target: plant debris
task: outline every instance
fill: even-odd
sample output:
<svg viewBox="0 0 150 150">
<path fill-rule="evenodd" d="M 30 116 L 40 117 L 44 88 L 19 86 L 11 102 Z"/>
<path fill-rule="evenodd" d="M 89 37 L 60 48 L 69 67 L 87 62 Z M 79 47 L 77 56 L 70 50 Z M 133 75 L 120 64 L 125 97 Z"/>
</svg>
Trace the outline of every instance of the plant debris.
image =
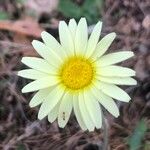
<svg viewBox="0 0 150 150">
<path fill-rule="evenodd" d="M 39 39 L 41 31 L 46 30 L 57 38 L 58 34 L 57 29 L 59 21 L 63 19 L 67 20 L 74 16 L 64 15 L 71 10 L 67 10 L 64 14 L 64 10 L 61 6 L 61 13 L 58 7 L 60 6 L 56 5 L 50 11 L 43 11 L 44 8 L 36 7 L 36 11 L 40 10 L 39 13 L 34 14 L 32 3 L 26 3 L 19 0 L 14 1 L 10 0 L 0 2 L 0 11 L 4 12 L 2 17 L 0 17 L 5 19 L 0 20 L 0 149 L 5 150 L 72 150 L 95 150 L 102 149 L 103 141 L 103 130 L 97 130 L 91 133 L 82 131 L 77 123 L 73 114 L 65 129 L 59 129 L 56 122 L 50 124 L 45 118 L 41 121 L 37 120 L 37 114 L 38 108 L 29 108 L 29 101 L 33 95 L 33 93 L 27 94 L 21 94 L 21 88 L 29 81 L 16 76 L 16 71 L 26 67 L 20 63 L 22 56 L 36 56 L 38 55 L 33 49 L 30 42 L 35 38 Z M 93 14 L 98 19 L 102 20 L 104 25 L 102 32 L 102 36 L 113 31 L 117 33 L 117 37 L 110 48 L 111 52 L 122 49 L 131 50 L 135 53 L 135 57 L 121 64 L 122 66 L 126 66 L 135 69 L 137 74 L 136 79 L 138 81 L 138 85 L 130 87 L 123 87 L 128 92 L 132 99 L 129 103 L 118 103 L 120 110 L 120 116 L 116 119 L 106 113 L 109 125 L 109 141 L 108 150 L 130 150 L 128 141 L 129 137 L 133 137 L 137 128 L 137 123 L 144 119 L 147 128 L 144 132 L 138 146 L 140 150 L 150 150 L 150 68 L 150 19 L 149 15 L 150 13 L 149 0 L 126 0 L 122 1 L 118 0 L 105 0 L 100 10 L 92 14 L 90 6 L 86 6 L 87 15 L 90 19 L 90 23 L 91 25 L 95 23 L 95 18 L 92 19 Z M 71 0 L 70 2 L 72 3 L 80 9 L 84 5 L 85 1 L 83 0 Z M 64 9 L 70 9 L 66 5 Z M 43 5 L 45 2 L 40 1 Z"/>
</svg>

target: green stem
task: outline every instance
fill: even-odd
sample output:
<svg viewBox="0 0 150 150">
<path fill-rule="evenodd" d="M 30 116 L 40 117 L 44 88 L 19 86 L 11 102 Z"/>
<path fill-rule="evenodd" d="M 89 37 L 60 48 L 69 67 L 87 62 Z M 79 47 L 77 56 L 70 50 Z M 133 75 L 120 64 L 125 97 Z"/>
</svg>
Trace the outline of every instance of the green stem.
<svg viewBox="0 0 150 150">
<path fill-rule="evenodd" d="M 104 118 L 104 116 L 101 118 L 103 118 L 102 122 L 103 120 L 103 148 L 102 149 L 104 150 L 108 150 L 108 141 L 109 143 L 108 131 L 109 127 L 107 119 Z"/>
</svg>

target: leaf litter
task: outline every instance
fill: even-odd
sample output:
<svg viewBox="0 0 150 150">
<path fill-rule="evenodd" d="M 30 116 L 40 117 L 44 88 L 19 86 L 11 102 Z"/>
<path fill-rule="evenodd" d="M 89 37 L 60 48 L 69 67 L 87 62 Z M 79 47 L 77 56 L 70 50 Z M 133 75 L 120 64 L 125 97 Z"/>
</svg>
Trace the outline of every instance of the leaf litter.
<svg viewBox="0 0 150 150">
<path fill-rule="evenodd" d="M 25 68 L 20 62 L 22 56 L 36 56 L 38 55 L 33 49 L 31 45 L 31 41 L 36 38 L 40 40 L 40 35 L 41 31 L 46 30 L 52 34 L 57 38 L 58 34 L 57 29 L 59 20 L 63 19 L 68 20 L 70 16 L 66 16 L 62 7 L 61 8 L 61 12 L 58 11 L 57 4 L 50 10 L 42 11 L 39 7 L 33 8 L 33 2 L 37 7 L 37 1 L 18 3 L 18 1 L 4 1 L 0 6 L 0 10 L 5 10 L 4 16 L 10 16 L 4 20 L 0 20 L 0 100 L 0 149 L 5 150 L 27 150 L 31 149 L 36 150 L 71 150 L 83 150 L 102 149 L 103 141 L 103 130 L 97 130 L 91 133 L 85 132 L 83 133 L 77 123 L 73 114 L 65 130 L 58 128 L 57 123 L 49 124 L 47 120 L 37 121 L 37 108 L 30 109 L 28 105 L 29 101 L 28 100 L 32 97 L 33 93 L 23 95 L 20 90 L 28 80 L 23 79 L 16 77 L 16 71 Z M 135 54 L 134 58 L 123 63 L 122 66 L 127 66 L 135 69 L 137 73 L 138 86 L 128 87 L 130 88 L 124 87 L 131 96 L 133 100 L 129 103 L 118 103 L 121 115 L 116 119 L 114 118 L 106 112 L 109 124 L 109 141 L 108 150 L 130 150 L 131 144 L 135 139 L 135 134 L 139 141 L 138 150 L 150 150 L 150 131 L 149 133 L 150 126 L 150 48 L 149 39 L 150 32 L 149 23 L 149 1 L 147 0 L 142 1 L 138 0 L 131 1 L 127 0 L 122 1 L 118 0 L 105 0 L 104 2 L 103 9 L 97 14 L 93 14 L 103 20 L 105 25 L 102 32 L 102 36 L 112 31 L 116 32 L 118 36 L 110 49 L 113 51 L 123 49 L 132 50 Z M 76 0 L 72 1 L 79 8 L 84 4 L 84 0 Z M 147 130 L 144 130 L 143 135 L 139 134 L 141 120 L 144 120 L 141 125 L 146 126 Z M 32 9 L 37 12 L 35 16 L 27 11 L 32 12 Z M 96 21 L 89 16 L 91 24 Z M 39 2 L 44 4 L 47 2 Z M 49 9 L 48 7 L 44 7 L 45 9 Z M 86 8 L 88 12 L 90 8 Z M 86 15 L 91 15 L 89 12 Z M 129 138 L 131 142 L 128 141 Z"/>
</svg>

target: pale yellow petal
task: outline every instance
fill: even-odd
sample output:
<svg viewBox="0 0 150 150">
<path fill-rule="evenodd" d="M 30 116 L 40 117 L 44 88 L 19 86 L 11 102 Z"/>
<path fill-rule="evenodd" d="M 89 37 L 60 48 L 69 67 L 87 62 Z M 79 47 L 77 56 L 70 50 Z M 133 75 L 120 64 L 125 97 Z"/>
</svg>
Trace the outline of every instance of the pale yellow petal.
<svg viewBox="0 0 150 150">
<path fill-rule="evenodd" d="M 76 34 L 77 24 L 75 20 L 76 19 L 70 19 L 69 24 L 69 29 L 71 33 L 72 37 L 73 41 L 74 39 Z"/>
<path fill-rule="evenodd" d="M 108 54 L 101 57 L 96 62 L 98 67 L 102 67 L 118 63 L 127 59 L 129 59 L 129 58 L 134 56 L 134 53 L 130 51 L 125 51 L 121 52 L 117 52 Z"/>
<path fill-rule="evenodd" d="M 88 39 L 88 36 L 87 23 L 85 18 L 81 18 L 78 24 L 75 37 L 75 53 L 78 55 L 82 54 L 83 56 L 85 53 Z"/>
<path fill-rule="evenodd" d="M 65 93 L 61 101 L 58 115 L 58 123 L 59 127 L 64 128 L 68 121 L 70 117 L 71 111 L 72 113 L 73 102 L 73 98 L 71 93 L 67 92 L 68 93 Z"/>
<path fill-rule="evenodd" d="M 59 26 L 59 36 L 61 44 L 64 48 L 67 54 L 69 55 L 73 55 L 74 53 L 74 45 L 70 30 L 69 29 L 67 25 L 64 21 L 60 21 Z"/>
<path fill-rule="evenodd" d="M 92 94 L 87 92 L 84 92 L 85 104 L 92 120 L 94 123 L 97 129 L 101 128 L 102 124 L 102 116 L 100 106 L 98 102 Z"/>
<path fill-rule="evenodd" d="M 30 107 L 34 107 L 42 103 L 51 91 L 52 89 L 52 87 L 48 88 L 47 88 L 39 90 L 33 97 L 31 100 L 29 104 Z"/>
<path fill-rule="evenodd" d="M 32 92 L 35 91 L 46 88 L 53 86 L 57 84 L 58 84 L 59 81 L 57 80 L 56 76 L 47 76 L 49 77 L 44 77 L 40 79 L 34 81 L 28 84 L 22 89 L 22 93 Z"/>
<path fill-rule="evenodd" d="M 101 67 L 97 69 L 97 74 L 101 75 L 101 76 L 116 77 L 124 77 L 135 76 L 135 71 L 129 68 L 119 66 L 111 65 L 112 66 Z"/>
<path fill-rule="evenodd" d="M 58 86 L 56 86 L 49 94 L 44 101 L 41 106 L 38 114 L 38 119 L 40 119 L 40 120 L 44 118 L 44 117 L 48 115 L 48 113 L 50 113 L 52 109 L 56 106 L 61 99 L 64 93 L 64 90 L 66 90 Z"/>
<path fill-rule="evenodd" d="M 99 81 L 101 81 L 112 84 L 123 85 L 136 85 L 137 83 L 138 82 L 134 79 L 129 77 L 108 77 L 100 76 L 100 75 L 96 77 Z"/>
<path fill-rule="evenodd" d="M 59 43 L 52 35 L 45 31 L 44 30 L 41 34 L 43 40 L 45 44 L 58 54 L 61 58 L 65 58 L 67 55 L 65 51 Z"/>
<path fill-rule="evenodd" d="M 79 106 L 81 114 L 82 117 L 85 124 L 89 131 L 94 131 L 95 126 L 93 122 L 87 109 L 85 103 L 84 95 L 81 93 L 79 93 Z"/>
<path fill-rule="evenodd" d="M 44 59 L 33 57 L 23 57 L 21 61 L 23 63 L 29 67 L 34 69 L 37 70 L 38 70 L 45 73 L 52 74 L 56 74 L 56 68 L 49 64 L 48 65 L 48 61 L 47 63 Z"/>
<path fill-rule="evenodd" d="M 73 102 L 74 112 L 77 120 L 79 124 L 83 131 L 84 129 L 84 131 L 87 130 L 87 128 L 85 124 L 81 115 L 80 109 L 79 106 L 79 102 L 78 95 L 74 95 L 73 98 Z"/>
<path fill-rule="evenodd" d="M 95 26 L 90 36 L 88 41 L 87 48 L 85 56 L 88 57 L 90 57 L 93 53 L 97 45 L 100 35 L 102 27 L 102 22 L 99 21 Z"/>
<path fill-rule="evenodd" d="M 49 74 L 43 72 L 37 71 L 39 70 L 30 69 L 26 69 L 24 70 L 18 71 L 18 76 L 20 76 L 26 78 L 35 80 L 38 79 L 48 76 Z"/>
<path fill-rule="evenodd" d="M 105 94 L 117 100 L 125 102 L 129 102 L 131 98 L 129 96 L 127 93 L 117 86 L 112 84 L 108 84 L 103 82 L 98 82 L 94 84 L 96 85 L 95 86 L 99 89 Z"/>
<path fill-rule="evenodd" d="M 116 36 L 116 33 L 112 32 L 113 33 L 110 33 L 103 37 L 97 45 L 97 46 L 92 56 L 92 58 L 96 60 L 97 59 L 103 55 L 108 49 L 112 43 Z"/>
<path fill-rule="evenodd" d="M 39 54 L 40 55 L 50 64 L 57 67 L 59 64 L 63 62 L 62 57 L 61 59 L 60 54 L 58 54 L 53 50 L 51 49 L 47 46 L 41 42 L 36 40 L 33 40 L 32 44 L 34 48 Z"/>
<path fill-rule="evenodd" d="M 50 123 L 54 122 L 57 118 L 58 117 L 58 113 L 60 105 L 60 102 L 58 102 L 56 106 L 52 109 L 48 115 L 48 120 Z"/>
<path fill-rule="evenodd" d="M 96 89 L 98 88 L 93 88 L 92 91 L 93 94 L 100 103 L 102 105 L 104 105 L 102 106 L 114 116 L 117 117 L 119 116 L 119 110 L 116 104 L 112 98 L 106 95 L 102 92 L 101 91 L 101 90 Z"/>
</svg>

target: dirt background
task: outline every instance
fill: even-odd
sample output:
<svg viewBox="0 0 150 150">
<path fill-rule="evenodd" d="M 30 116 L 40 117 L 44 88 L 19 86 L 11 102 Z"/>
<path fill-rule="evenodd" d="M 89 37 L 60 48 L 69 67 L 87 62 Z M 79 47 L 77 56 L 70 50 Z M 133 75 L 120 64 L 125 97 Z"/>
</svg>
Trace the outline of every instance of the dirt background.
<svg viewBox="0 0 150 150">
<path fill-rule="evenodd" d="M 108 133 L 109 139 L 107 147 L 108 150 L 150 150 L 150 0 L 95 0 L 91 1 L 87 0 L 41 0 L 0 0 L 0 150 L 101 150 L 103 146 L 103 130 L 97 130 L 94 132 L 82 132 L 73 115 L 73 113 L 67 126 L 63 129 L 58 128 L 56 121 L 52 125 L 45 119 L 41 121 L 37 120 L 38 107 L 30 109 L 28 105 L 33 93 L 27 94 L 21 94 L 21 88 L 30 81 L 16 76 L 16 71 L 26 67 L 19 62 L 23 56 L 37 56 L 31 45 L 31 41 L 34 39 L 40 39 L 40 35 L 41 31 L 45 30 L 49 32 L 58 39 L 58 22 L 61 20 L 69 21 L 69 18 L 74 18 L 78 21 L 81 16 L 85 16 L 88 20 L 89 24 L 89 32 L 97 21 L 102 19 L 103 23 L 102 36 L 113 31 L 117 33 L 117 37 L 110 48 L 109 52 L 127 49 L 132 51 L 136 54 L 133 58 L 120 64 L 135 69 L 137 74 L 136 78 L 138 82 L 137 86 L 126 87 L 122 87 L 128 92 L 132 99 L 131 103 L 117 103 L 121 113 L 120 117 L 116 119 L 106 112 L 105 113 L 108 119 Z"/>
</svg>

